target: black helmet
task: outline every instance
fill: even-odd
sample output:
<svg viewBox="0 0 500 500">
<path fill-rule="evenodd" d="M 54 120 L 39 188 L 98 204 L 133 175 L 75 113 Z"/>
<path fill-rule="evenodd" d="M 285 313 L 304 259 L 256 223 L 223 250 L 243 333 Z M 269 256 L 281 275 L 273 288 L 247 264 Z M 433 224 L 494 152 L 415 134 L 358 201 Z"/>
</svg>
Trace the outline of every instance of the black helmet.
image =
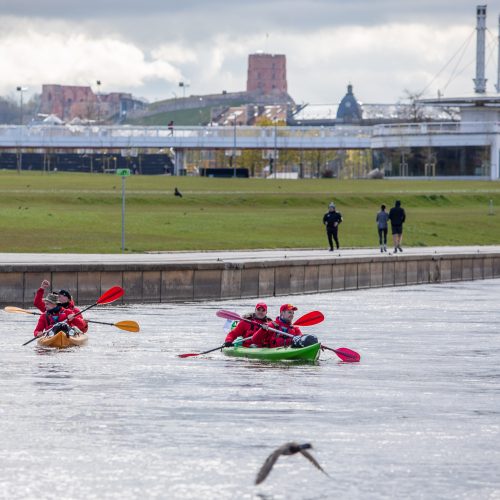
<svg viewBox="0 0 500 500">
<path fill-rule="evenodd" d="M 66 297 L 71 301 L 72 300 L 72 296 L 71 295 L 67 290 L 62 289 L 58 292 L 58 295 L 62 295 Z"/>
</svg>

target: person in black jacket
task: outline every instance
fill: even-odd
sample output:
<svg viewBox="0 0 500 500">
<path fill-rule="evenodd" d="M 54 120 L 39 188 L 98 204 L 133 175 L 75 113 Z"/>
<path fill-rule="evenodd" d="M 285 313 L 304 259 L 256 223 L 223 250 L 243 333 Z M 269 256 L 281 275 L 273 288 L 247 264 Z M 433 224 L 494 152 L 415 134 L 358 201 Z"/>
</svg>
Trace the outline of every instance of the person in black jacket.
<svg viewBox="0 0 500 500">
<path fill-rule="evenodd" d="M 389 213 L 389 219 L 391 222 L 391 226 L 393 238 L 394 248 L 394 253 L 397 253 L 398 249 L 401 253 L 403 251 L 401 247 L 402 238 L 403 230 L 403 225 L 406 219 L 405 210 L 401 206 L 401 201 L 397 200 L 394 207 L 392 207 Z"/>
<path fill-rule="evenodd" d="M 336 244 L 336 248 L 339 249 L 338 230 L 338 226 L 343 221 L 342 217 L 340 213 L 336 211 L 335 205 L 332 201 L 329 205 L 329 209 L 327 213 L 323 216 L 323 222 L 326 227 L 328 241 L 330 247 L 330 251 L 333 251 L 333 239 Z"/>
</svg>

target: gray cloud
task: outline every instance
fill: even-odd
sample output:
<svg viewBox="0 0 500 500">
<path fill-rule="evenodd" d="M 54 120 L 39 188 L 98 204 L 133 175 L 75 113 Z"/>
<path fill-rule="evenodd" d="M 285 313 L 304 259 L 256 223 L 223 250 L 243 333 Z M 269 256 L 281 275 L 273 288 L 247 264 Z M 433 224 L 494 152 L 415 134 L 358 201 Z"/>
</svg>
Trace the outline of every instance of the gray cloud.
<svg viewBox="0 0 500 500">
<path fill-rule="evenodd" d="M 0 34 L 0 59 L 24 61 L 20 67 L 0 61 L 0 93 L 20 81 L 28 81 L 31 86 L 41 85 L 51 73 L 68 83 L 105 77 L 113 90 L 129 91 L 152 98 L 167 97 L 178 90 L 176 81 L 180 78 L 191 81 L 193 93 L 240 90 L 245 87 L 247 55 L 260 49 L 287 55 L 289 89 L 298 101 L 316 102 L 338 100 L 343 95 L 347 81 L 352 80 L 360 98 L 366 101 L 393 101 L 402 95 L 404 87 L 423 88 L 442 67 L 474 29 L 476 3 L 469 0 L 350 0 L 188 0 L 86 0 L 2 0 L 0 7 L 0 22 L 4 28 Z M 136 78 L 127 73 L 127 64 L 99 54 L 98 45 L 118 48 L 117 54 L 134 62 Z M 471 88 L 471 68 L 458 79 L 457 90 Z M 74 48 L 79 64 L 65 64 L 69 57 L 64 50 L 65 44 Z M 488 22 L 491 31 L 496 31 L 497 12 L 489 5 Z M 446 83 L 446 76 L 429 90 L 434 92 Z M 465 57 L 473 57 L 473 44 Z M 46 63 L 41 71 L 38 64 L 41 59 Z M 48 46 L 55 56 L 51 62 Z"/>
</svg>

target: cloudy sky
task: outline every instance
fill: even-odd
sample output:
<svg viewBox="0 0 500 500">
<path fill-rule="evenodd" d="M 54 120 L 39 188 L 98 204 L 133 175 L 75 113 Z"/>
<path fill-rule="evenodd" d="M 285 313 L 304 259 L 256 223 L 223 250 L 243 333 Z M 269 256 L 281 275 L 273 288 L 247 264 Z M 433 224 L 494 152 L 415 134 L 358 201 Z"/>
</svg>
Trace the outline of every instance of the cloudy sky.
<svg viewBox="0 0 500 500">
<path fill-rule="evenodd" d="M 447 97 L 472 93 L 475 68 L 475 10 L 477 1 L 463 0 L 107 0 L 0 0 L 0 95 L 16 97 L 15 86 L 24 85 L 31 92 L 40 92 L 42 83 L 54 83 L 96 86 L 96 80 L 102 80 L 101 92 L 124 91 L 152 101 L 182 95 L 178 81 L 190 82 L 185 95 L 244 90 L 246 86 L 247 55 L 259 51 L 286 54 L 289 92 L 296 102 L 317 104 L 338 102 L 345 93 L 346 85 L 351 81 L 357 99 L 367 103 L 388 103 L 402 100 L 406 89 L 411 92 L 424 92 L 426 97 L 436 97 L 438 90 Z M 487 63 L 488 91 L 493 93 L 497 77 L 499 2 L 488 4 Z"/>
</svg>

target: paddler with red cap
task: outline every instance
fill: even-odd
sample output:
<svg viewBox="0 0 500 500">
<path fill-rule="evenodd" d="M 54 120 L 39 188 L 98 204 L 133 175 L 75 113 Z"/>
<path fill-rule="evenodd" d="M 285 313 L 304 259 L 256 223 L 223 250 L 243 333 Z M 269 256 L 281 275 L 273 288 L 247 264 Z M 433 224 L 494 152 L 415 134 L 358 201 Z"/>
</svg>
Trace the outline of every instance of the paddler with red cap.
<svg viewBox="0 0 500 500">
<path fill-rule="evenodd" d="M 299 328 L 292 325 L 294 313 L 298 308 L 290 304 L 283 304 L 280 308 L 280 316 L 276 318 L 276 320 L 268 323 L 257 331 L 253 336 L 249 344 L 258 347 L 264 347 L 271 348 L 294 345 L 294 340 L 291 336 L 296 337 L 295 343 L 297 343 L 302 334 Z M 274 331 L 267 329 L 266 326 L 281 331 L 289 335 L 281 335 Z"/>
<path fill-rule="evenodd" d="M 227 334 L 224 345 L 226 347 L 239 346 L 250 347 L 251 342 L 244 340 L 246 339 L 250 339 L 256 331 L 260 329 L 260 325 L 265 324 L 271 321 L 271 317 L 267 317 L 267 305 L 263 302 L 261 302 L 256 304 L 254 312 L 243 315 L 243 318 L 253 321 L 255 323 L 250 323 L 246 321 L 239 321 L 236 327 Z"/>
</svg>

